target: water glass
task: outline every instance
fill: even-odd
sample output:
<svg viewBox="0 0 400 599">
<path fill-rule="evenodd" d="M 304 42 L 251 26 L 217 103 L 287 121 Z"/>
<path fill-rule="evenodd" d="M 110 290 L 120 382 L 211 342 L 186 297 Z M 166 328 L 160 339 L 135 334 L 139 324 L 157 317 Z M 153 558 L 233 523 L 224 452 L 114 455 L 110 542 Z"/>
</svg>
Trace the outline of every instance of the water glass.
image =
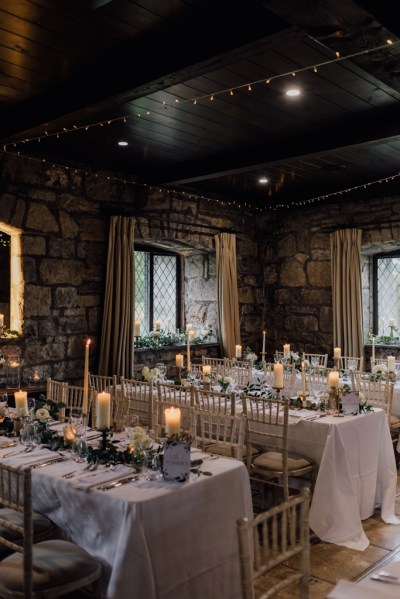
<svg viewBox="0 0 400 599">
<path fill-rule="evenodd" d="M 355 370 L 357 365 L 357 360 L 352 358 L 349 358 L 347 363 L 347 367 L 350 372 Z"/>
<path fill-rule="evenodd" d="M 159 362 L 155 364 L 155 368 L 157 368 L 159 372 L 159 379 L 161 383 L 165 382 L 167 372 L 167 368 L 165 364 L 161 362 Z"/>
<path fill-rule="evenodd" d="M 37 428 L 37 424 L 32 422 L 27 422 L 20 431 L 19 441 L 27 450 L 31 450 L 35 448 L 37 444 L 37 439 L 38 433 Z"/>
<path fill-rule="evenodd" d="M 134 428 L 140 425 L 139 420 L 139 416 L 137 415 L 129 414 L 125 416 L 123 425 L 125 434 L 126 442 L 128 444 L 130 443 L 131 439 L 131 434 Z"/>
</svg>

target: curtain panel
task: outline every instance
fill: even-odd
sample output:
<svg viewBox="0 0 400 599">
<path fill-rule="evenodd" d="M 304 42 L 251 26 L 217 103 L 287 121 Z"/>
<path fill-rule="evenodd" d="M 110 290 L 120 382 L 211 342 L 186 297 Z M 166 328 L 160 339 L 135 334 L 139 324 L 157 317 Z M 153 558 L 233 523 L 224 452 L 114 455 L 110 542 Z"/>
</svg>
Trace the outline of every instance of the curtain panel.
<svg viewBox="0 0 400 599">
<path fill-rule="evenodd" d="M 235 357 L 235 345 L 240 343 L 240 332 L 239 307 L 237 281 L 236 238 L 234 234 L 222 233 L 215 236 L 216 254 L 217 288 L 217 300 L 218 320 L 221 349 L 223 357 L 231 358 Z"/>
<path fill-rule="evenodd" d="M 333 333 L 334 345 L 341 348 L 342 356 L 364 357 L 363 330 L 362 293 L 361 264 L 361 243 L 362 231 L 357 229 L 338 230 L 330 235 L 331 255 L 332 296 L 333 310 Z"/>
<path fill-rule="evenodd" d="M 110 223 L 103 319 L 99 364 L 99 374 L 123 376 L 127 378 L 133 378 L 134 347 L 134 333 L 133 329 L 135 300 L 134 293 L 134 231 L 135 219 L 131 217 L 112 216 Z"/>
</svg>

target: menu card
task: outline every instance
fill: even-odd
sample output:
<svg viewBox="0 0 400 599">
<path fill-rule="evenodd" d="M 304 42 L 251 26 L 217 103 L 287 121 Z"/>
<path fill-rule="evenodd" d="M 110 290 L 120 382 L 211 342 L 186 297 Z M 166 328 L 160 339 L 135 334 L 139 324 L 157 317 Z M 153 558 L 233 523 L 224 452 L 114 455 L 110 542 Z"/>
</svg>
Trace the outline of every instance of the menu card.
<svg viewBox="0 0 400 599">
<path fill-rule="evenodd" d="M 351 391 L 342 397 L 342 407 L 344 415 L 355 415 L 359 413 L 359 391 Z"/>
<path fill-rule="evenodd" d="M 189 480 L 190 470 L 190 456 L 191 446 L 190 442 L 182 441 L 167 440 L 164 444 L 163 473 L 163 478 L 168 481 L 184 482 Z"/>
</svg>

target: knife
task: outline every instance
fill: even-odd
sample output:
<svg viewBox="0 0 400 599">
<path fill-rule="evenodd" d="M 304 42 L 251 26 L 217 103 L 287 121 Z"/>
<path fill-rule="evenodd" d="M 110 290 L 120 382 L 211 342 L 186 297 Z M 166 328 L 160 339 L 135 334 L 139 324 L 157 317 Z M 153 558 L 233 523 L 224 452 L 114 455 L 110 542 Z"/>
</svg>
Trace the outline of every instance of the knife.
<svg viewBox="0 0 400 599">
<path fill-rule="evenodd" d="M 400 585 L 400 579 L 391 576 L 387 576 L 376 574 L 377 575 L 372 575 L 370 578 L 376 581 L 382 582 L 390 584 Z"/>
<path fill-rule="evenodd" d="M 128 477 L 120 479 L 117 480 L 105 485 L 98 486 L 97 489 L 100 490 L 104 491 L 124 485 L 137 480 L 137 476 L 128 476 Z"/>
<path fill-rule="evenodd" d="M 48 460 L 33 464 L 30 467 L 33 469 L 39 468 L 56 463 L 64 461 L 66 461 L 66 458 L 64 457 L 60 457 L 58 458 L 48 459 Z"/>
</svg>

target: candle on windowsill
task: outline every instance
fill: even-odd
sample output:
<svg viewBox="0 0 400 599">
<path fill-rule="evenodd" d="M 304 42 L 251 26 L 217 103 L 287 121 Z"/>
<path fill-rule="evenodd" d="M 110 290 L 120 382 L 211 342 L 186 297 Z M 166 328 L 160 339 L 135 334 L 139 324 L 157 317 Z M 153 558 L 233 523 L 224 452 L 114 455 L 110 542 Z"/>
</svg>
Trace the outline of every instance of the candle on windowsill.
<svg viewBox="0 0 400 599">
<path fill-rule="evenodd" d="M 136 321 L 135 323 L 134 321 L 134 336 L 140 336 L 141 334 L 140 329 L 140 325 L 141 327 L 140 321 Z"/>
<path fill-rule="evenodd" d="M 179 368 L 183 368 L 183 355 L 181 354 L 177 354 L 176 357 L 176 367 Z"/>
<path fill-rule="evenodd" d="M 241 358 L 242 356 L 242 346 L 237 344 L 235 347 L 235 357 L 237 358 Z"/>
<path fill-rule="evenodd" d="M 263 335 L 262 348 L 262 354 L 264 357 L 265 352 L 266 338 L 266 331 L 263 331 Z"/>
<path fill-rule="evenodd" d="M 181 410 L 172 406 L 170 408 L 166 408 L 164 412 L 165 418 L 165 431 L 166 435 L 171 436 L 174 434 L 178 434 L 178 436 L 180 432 L 181 420 Z"/>
<path fill-rule="evenodd" d="M 203 365 L 202 368 L 202 372 L 204 376 L 209 376 L 211 373 L 211 365 Z"/>
<path fill-rule="evenodd" d="M 0 314 L 0 328 L 4 327 L 4 314 Z"/>
<path fill-rule="evenodd" d="M 301 366 L 302 385 L 302 394 L 304 398 L 306 395 L 306 386 L 305 369 L 305 365 L 304 361 L 302 361 Z"/>
<path fill-rule="evenodd" d="M 160 320 L 156 320 L 155 323 L 155 329 L 156 331 L 160 331 L 161 327 L 161 322 Z"/>
<path fill-rule="evenodd" d="M 189 372 L 191 368 L 190 351 L 190 340 L 191 334 L 190 336 L 191 329 L 188 329 L 187 334 L 187 369 Z"/>
<path fill-rule="evenodd" d="M 88 410 L 88 400 L 89 378 L 89 349 L 91 340 L 89 338 L 86 343 L 85 350 L 84 378 L 83 385 L 83 395 L 82 412 L 83 416 L 87 416 Z"/>
<path fill-rule="evenodd" d="M 290 344 L 284 344 L 283 347 L 283 358 L 286 359 L 290 359 Z"/>
<path fill-rule="evenodd" d="M 28 414 L 28 409 L 27 392 L 26 392 L 19 390 L 19 391 L 14 393 L 16 413 L 17 418 L 18 417 L 23 416 L 27 416 Z"/>
<path fill-rule="evenodd" d="M 341 348 L 339 347 L 335 347 L 334 350 L 334 358 L 335 360 L 339 360 L 341 357 Z"/>
<path fill-rule="evenodd" d="M 394 327 L 395 325 L 395 321 L 394 319 L 390 319 L 389 321 L 389 325 L 390 327 Z"/>
<path fill-rule="evenodd" d="M 375 338 L 376 337 L 372 336 L 372 361 L 374 367 L 375 359 Z"/>
<path fill-rule="evenodd" d="M 393 356 L 389 356 L 387 357 L 388 371 L 391 372 L 395 372 L 395 357 Z"/>
<path fill-rule="evenodd" d="M 97 409 L 96 426 L 99 431 L 106 428 L 108 429 L 110 428 L 111 410 L 111 397 L 110 393 L 102 392 L 97 395 Z"/>
<path fill-rule="evenodd" d="M 275 363 L 277 364 L 274 364 L 274 388 L 278 389 L 282 389 L 283 387 L 283 364 L 279 363 Z"/>
<path fill-rule="evenodd" d="M 190 323 L 187 323 L 186 326 L 186 331 L 190 331 L 193 327 L 194 326 Z"/>
</svg>

